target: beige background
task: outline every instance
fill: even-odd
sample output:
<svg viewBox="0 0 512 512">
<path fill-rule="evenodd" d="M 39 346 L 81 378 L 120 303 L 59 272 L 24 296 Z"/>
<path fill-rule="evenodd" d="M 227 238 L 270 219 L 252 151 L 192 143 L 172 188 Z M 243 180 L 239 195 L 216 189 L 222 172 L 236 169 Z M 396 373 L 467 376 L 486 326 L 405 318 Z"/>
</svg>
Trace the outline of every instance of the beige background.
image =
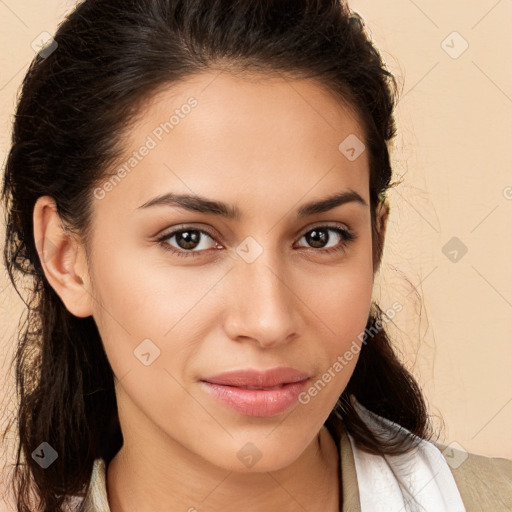
<svg viewBox="0 0 512 512">
<path fill-rule="evenodd" d="M 512 371 L 512 269 L 512 180 L 510 150 L 512 138 L 512 69 L 510 65 L 512 4 L 509 0 L 435 1 L 396 0 L 389 2 L 354 0 L 349 5 L 363 16 L 372 36 L 402 88 L 397 112 L 398 134 L 393 152 L 395 179 L 404 181 L 390 193 L 392 209 L 383 265 L 375 292 L 384 310 L 397 300 L 404 306 L 391 332 L 403 356 L 423 387 L 437 426 L 444 422 L 440 440 L 483 455 L 512 457 Z M 43 31 L 51 33 L 74 2 L 51 0 L 0 0 L 0 158 L 5 162 L 17 89 L 34 54 L 31 42 Z M 3 406 L 12 390 L 12 376 L 5 371 L 14 348 L 13 336 L 22 310 L 22 303 L 7 283 L 5 272 L 0 277 L 0 372 Z M 5 446 L 2 452 L 3 463 L 13 455 Z"/>
</svg>

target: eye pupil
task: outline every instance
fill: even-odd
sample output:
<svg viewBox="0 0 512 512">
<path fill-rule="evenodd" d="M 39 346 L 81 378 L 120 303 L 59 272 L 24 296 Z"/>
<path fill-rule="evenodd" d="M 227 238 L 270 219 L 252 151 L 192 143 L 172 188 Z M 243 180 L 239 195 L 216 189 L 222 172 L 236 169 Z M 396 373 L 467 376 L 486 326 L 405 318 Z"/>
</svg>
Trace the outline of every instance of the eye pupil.
<svg viewBox="0 0 512 512">
<path fill-rule="evenodd" d="M 189 231 L 181 231 L 175 234 L 176 238 L 176 241 L 180 247 L 180 248 L 185 249 L 192 249 L 196 246 L 199 241 L 199 232 L 197 231 L 187 230 Z M 184 241 L 184 245 L 180 242 L 180 241 Z"/>
<path fill-rule="evenodd" d="M 328 241 L 329 237 L 326 232 L 326 230 L 319 229 L 315 229 L 311 231 L 306 235 L 309 244 L 316 248 L 320 247 Z"/>
</svg>

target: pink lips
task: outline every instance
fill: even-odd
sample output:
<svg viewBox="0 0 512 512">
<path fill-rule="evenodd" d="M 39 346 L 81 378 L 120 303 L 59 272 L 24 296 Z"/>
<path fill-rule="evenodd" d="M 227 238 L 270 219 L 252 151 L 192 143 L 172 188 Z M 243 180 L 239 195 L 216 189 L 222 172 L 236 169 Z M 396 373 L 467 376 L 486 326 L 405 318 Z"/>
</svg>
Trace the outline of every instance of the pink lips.
<svg viewBox="0 0 512 512">
<path fill-rule="evenodd" d="M 225 404 L 243 414 L 250 416 L 268 417 L 276 415 L 284 411 L 297 402 L 298 396 L 304 389 L 310 377 L 307 373 L 300 372 L 292 368 L 280 367 L 264 371 L 249 369 L 229 372 L 206 378 L 201 380 L 205 390 Z"/>
</svg>

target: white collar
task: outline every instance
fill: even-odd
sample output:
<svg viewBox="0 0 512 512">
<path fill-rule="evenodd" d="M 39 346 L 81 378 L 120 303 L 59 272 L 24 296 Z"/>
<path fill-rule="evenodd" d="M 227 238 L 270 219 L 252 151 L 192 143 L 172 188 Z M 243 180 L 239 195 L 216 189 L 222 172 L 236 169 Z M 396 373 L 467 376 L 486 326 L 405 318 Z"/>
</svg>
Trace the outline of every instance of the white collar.
<svg viewBox="0 0 512 512">
<path fill-rule="evenodd" d="M 403 455 L 377 455 L 368 453 L 357 446 L 351 435 L 347 432 L 353 452 L 362 512 L 465 512 L 464 505 L 451 471 L 443 455 L 433 443 L 420 439 L 417 447 Z M 364 422 L 379 437 L 390 439 L 410 432 L 395 423 L 373 413 L 353 399 L 353 403 Z"/>
</svg>

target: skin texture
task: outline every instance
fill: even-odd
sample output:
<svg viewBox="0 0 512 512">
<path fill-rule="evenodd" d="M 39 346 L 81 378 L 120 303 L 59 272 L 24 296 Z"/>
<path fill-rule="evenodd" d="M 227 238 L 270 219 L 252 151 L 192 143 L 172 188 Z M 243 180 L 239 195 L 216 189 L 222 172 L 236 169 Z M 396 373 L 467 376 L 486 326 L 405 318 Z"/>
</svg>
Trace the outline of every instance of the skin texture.
<svg viewBox="0 0 512 512">
<path fill-rule="evenodd" d="M 288 366 L 311 374 L 313 383 L 345 352 L 364 330 L 370 309 L 373 280 L 368 158 L 366 150 L 352 162 L 337 147 L 351 133 L 364 140 L 362 127 L 354 114 L 315 82 L 280 78 L 254 80 L 223 73 L 204 73 L 161 91 L 151 99 L 132 128 L 124 135 L 126 160 L 152 136 L 158 144 L 101 199 L 94 199 L 93 235 L 87 260 L 84 246 L 62 228 L 51 197 L 40 197 L 34 210 L 34 239 L 51 241 L 55 248 L 53 257 L 43 263 L 46 276 L 70 312 L 79 317 L 94 316 L 116 379 L 116 392 L 124 444 L 107 469 L 107 487 L 111 511 L 262 510 L 338 510 L 337 456 L 335 443 L 323 425 L 354 370 L 357 355 L 307 404 L 297 403 L 283 413 L 267 418 L 245 416 L 217 401 L 204 391 L 199 379 L 233 369 Z M 242 219 L 236 220 L 166 206 L 138 209 L 140 205 L 165 192 L 196 194 L 240 207 Z M 295 212 L 302 204 L 348 190 L 356 191 L 367 203 L 350 202 L 325 212 L 298 219 Z M 357 236 L 340 251 L 326 254 L 321 249 L 344 245 L 342 236 L 331 230 L 323 231 L 330 239 L 314 246 L 310 231 L 325 224 L 347 228 Z M 192 96 L 198 104 L 158 141 L 152 132 Z M 182 226 L 210 230 L 214 237 L 202 234 L 194 247 L 174 236 L 158 244 L 157 237 Z M 150 365 L 144 365 L 133 352 L 147 338 L 161 351 Z M 262 457 L 250 468 L 241 462 L 237 454 L 249 442 Z M 263 251 L 249 264 L 236 250 L 250 236 L 250 251 Z M 164 243 L 181 251 L 195 252 L 196 256 L 182 258 L 164 249 Z M 383 240 L 387 213 L 378 211 L 378 223 Z"/>
</svg>

